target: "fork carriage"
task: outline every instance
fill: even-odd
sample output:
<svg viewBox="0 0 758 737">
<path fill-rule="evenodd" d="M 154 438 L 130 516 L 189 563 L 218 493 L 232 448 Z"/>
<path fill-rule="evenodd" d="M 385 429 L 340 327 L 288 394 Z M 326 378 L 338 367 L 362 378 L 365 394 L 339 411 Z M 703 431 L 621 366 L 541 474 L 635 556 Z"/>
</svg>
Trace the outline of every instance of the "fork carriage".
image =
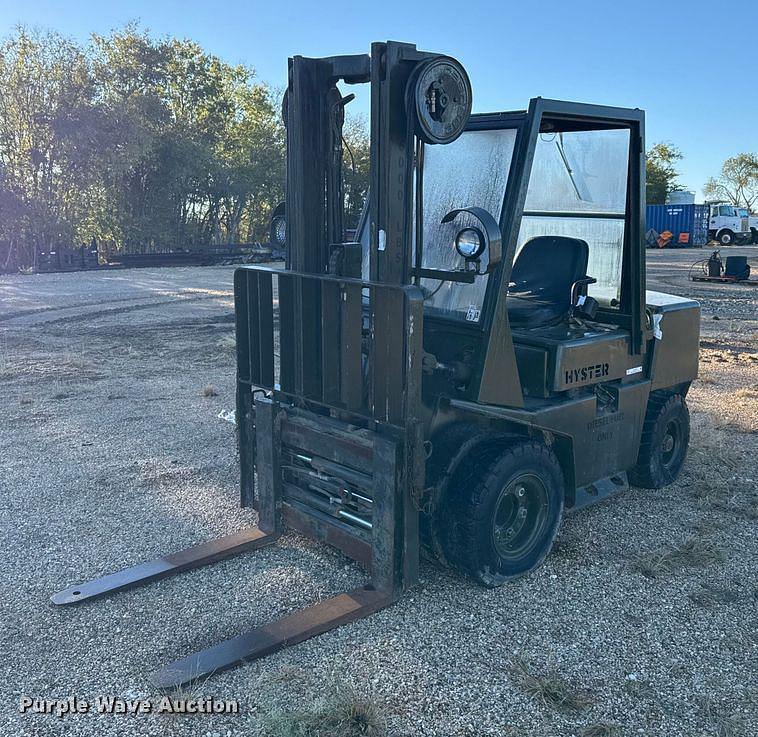
<svg viewBox="0 0 758 737">
<path fill-rule="evenodd" d="M 366 282 L 350 278 L 248 267 L 237 270 L 235 282 L 238 358 L 237 404 L 241 466 L 242 505 L 257 508 L 260 528 L 275 536 L 286 526 L 334 546 L 371 570 L 373 585 L 392 597 L 416 581 L 418 566 L 418 509 L 414 502 L 423 493 L 424 465 L 413 461 L 423 457 L 423 437 L 420 417 L 423 305 L 421 293 L 416 287 Z M 279 345 L 279 362 L 274 362 L 274 345 Z"/>
</svg>

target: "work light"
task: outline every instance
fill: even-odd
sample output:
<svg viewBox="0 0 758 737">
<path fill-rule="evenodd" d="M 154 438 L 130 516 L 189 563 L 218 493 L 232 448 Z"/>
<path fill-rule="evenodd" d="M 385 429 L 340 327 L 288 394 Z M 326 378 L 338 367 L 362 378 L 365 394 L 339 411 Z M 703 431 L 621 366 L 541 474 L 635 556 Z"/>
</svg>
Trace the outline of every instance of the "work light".
<svg viewBox="0 0 758 737">
<path fill-rule="evenodd" d="M 467 260 L 474 260 L 479 258 L 485 250 L 486 246 L 486 239 L 484 234 L 479 228 L 473 227 L 467 227 L 460 230 L 457 234 L 455 240 L 455 247 L 458 254 Z"/>
</svg>

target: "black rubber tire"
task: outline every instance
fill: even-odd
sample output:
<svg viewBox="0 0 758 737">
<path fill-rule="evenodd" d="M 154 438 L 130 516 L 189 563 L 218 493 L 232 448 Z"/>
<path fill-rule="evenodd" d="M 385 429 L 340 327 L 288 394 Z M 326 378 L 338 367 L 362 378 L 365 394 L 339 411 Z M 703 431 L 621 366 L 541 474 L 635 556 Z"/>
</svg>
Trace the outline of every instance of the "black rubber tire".
<svg viewBox="0 0 758 737">
<path fill-rule="evenodd" d="M 690 434 L 690 418 L 684 395 L 661 392 L 654 392 L 649 397 L 647 411 L 636 465 L 629 473 L 630 482 L 635 486 L 652 489 L 660 489 L 672 483 L 677 479 L 686 458 Z M 673 428 L 674 435 L 672 437 L 673 445 L 669 450 L 667 436 Z"/>
<path fill-rule="evenodd" d="M 437 515 L 438 534 L 448 563 L 484 586 L 495 587 L 534 570 L 543 562 L 551 550 L 562 516 L 565 493 L 565 482 L 558 459 L 544 444 L 532 441 L 512 439 L 485 463 L 459 469 L 442 515 Z M 513 490 L 532 486 L 520 487 L 522 483 L 534 485 L 537 491 L 525 491 L 524 522 L 516 521 L 520 527 L 517 537 L 525 536 L 526 543 L 516 552 L 505 558 L 498 550 L 495 540 L 496 530 L 506 525 L 498 526 L 496 516 L 507 502 L 513 508 Z M 517 518 L 519 521 L 522 507 L 518 505 Z M 507 546 L 507 540 L 499 544 Z"/>
<path fill-rule="evenodd" d="M 735 239 L 735 235 L 732 231 L 727 229 L 722 231 L 718 234 L 718 239 L 719 243 L 723 246 L 728 246 L 734 244 Z"/>
<path fill-rule="evenodd" d="M 453 532 L 445 521 L 454 517 L 458 513 L 453 508 L 455 502 L 455 490 L 472 486 L 476 481 L 475 476 L 496 459 L 513 436 L 494 434 L 490 431 L 472 423 L 460 422 L 448 426 L 432 438 L 433 452 L 427 461 L 426 482 L 434 491 L 427 509 L 422 510 L 420 517 L 420 537 L 423 554 L 447 566 L 452 566 L 445 553 L 448 546 L 441 538 Z"/>
<path fill-rule="evenodd" d="M 751 228 L 752 239 L 752 243 L 756 245 L 758 245 L 758 229 L 754 228 Z"/>
</svg>

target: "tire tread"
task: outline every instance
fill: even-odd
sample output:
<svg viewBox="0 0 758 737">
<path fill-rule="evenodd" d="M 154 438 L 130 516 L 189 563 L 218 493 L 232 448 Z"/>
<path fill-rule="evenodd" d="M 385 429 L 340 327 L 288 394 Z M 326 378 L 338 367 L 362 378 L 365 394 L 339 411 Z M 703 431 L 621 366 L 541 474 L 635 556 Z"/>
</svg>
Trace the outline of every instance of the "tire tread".
<svg viewBox="0 0 758 737">
<path fill-rule="evenodd" d="M 504 445 L 484 447 L 481 454 L 472 454 L 464 463 L 463 474 L 457 474 L 450 490 L 458 491 L 449 503 L 447 526 L 452 528 L 453 534 L 445 536 L 445 554 L 449 563 L 484 585 L 493 586 L 503 584 L 502 576 L 482 570 L 477 558 L 478 548 L 478 531 L 489 524 L 487 503 L 491 494 L 499 493 L 503 481 L 498 467 L 509 458 L 531 463 L 537 458 L 548 467 L 557 478 L 564 479 L 559 462 L 552 451 L 542 443 L 518 438 L 512 438 Z M 540 565 L 549 552 L 551 545 L 547 545 L 530 571 Z M 561 502 L 565 490 L 561 488 Z"/>
<path fill-rule="evenodd" d="M 678 474 L 671 475 L 665 468 L 653 464 L 655 449 L 654 438 L 659 418 L 675 406 L 681 406 L 685 413 L 689 438 L 689 414 L 683 395 L 677 392 L 658 391 L 650 394 L 639 449 L 637 463 L 629 472 L 629 480 L 634 486 L 653 489 L 661 488 L 675 481 Z"/>
</svg>

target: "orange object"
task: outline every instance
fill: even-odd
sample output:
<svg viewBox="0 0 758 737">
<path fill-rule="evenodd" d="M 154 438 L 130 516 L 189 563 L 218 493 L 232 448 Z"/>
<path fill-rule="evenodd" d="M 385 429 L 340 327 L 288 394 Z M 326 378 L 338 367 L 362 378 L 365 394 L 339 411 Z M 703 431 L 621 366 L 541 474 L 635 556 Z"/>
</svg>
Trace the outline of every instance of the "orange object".
<svg viewBox="0 0 758 737">
<path fill-rule="evenodd" d="M 678 243 L 682 245 L 688 245 L 690 241 L 690 234 L 685 232 L 679 234 Z"/>
<path fill-rule="evenodd" d="M 673 238 L 673 233 L 667 230 L 660 233 L 660 234 L 657 240 L 658 245 L 660 248 L 664 248 L 670 243 Z"/>
</svg>

